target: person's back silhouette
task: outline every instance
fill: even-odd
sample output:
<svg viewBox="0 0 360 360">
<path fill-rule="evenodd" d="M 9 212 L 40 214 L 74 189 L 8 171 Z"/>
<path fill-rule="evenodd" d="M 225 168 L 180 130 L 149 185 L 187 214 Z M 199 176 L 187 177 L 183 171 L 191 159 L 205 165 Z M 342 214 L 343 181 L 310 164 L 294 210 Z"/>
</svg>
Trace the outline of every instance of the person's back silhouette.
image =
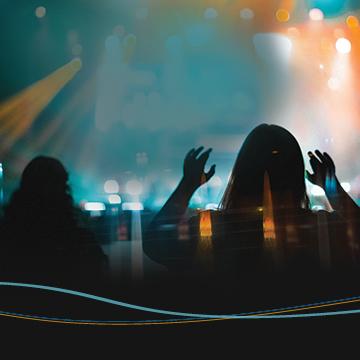
<svg viewBox="0 0 360 360">
<path fill-rule="evenodd" d="M 19 188 L 13 194 L 6 208 L 1 230 L 1 253 L 2 259 L 0 267 L 3 275 L 23 279 L 50 280 L 61 281 L 83 275 L 88 277 L 100 275 L 106 266 L 106 258 L 101 249 L 95 242 L 92 234 L 78 226 L 74 210 L 73 201 L 68 183 L 68 174 L 63 165 L 56 159 L 39 155 L 28 164 L 23 172 Z"/>
<path fill-rule="evenodd" d="M 319 241 L 331 242 L 327 236 L 329 223 L 333 224 L 332 217 L 326 212 L 325 219 L 325 232 L 319 229 L 319 217 L 311 211 L 305 184 L 305 168 L 300 146 L 292 134 L 280 126 L 263 124 L 254 129 L 247 137 L 239 152 L 218 211 L 205 211 L 187 221 L 190 230 L 189 239 L 180 241 L 176 235 L 192 195 L 199 187 L 210 179 L 215 172 L 214 166 L 205 174 L 204 168 L 211 149 L 201 153 L 202 148 L 191 150 L 185 158 L 184 167 L 184 176 L 176 190 L 151 223 L 144 245 L 145 252 L 155 260 L 164 264 L 171 268 L 188 268 L 196 262 L 212 267 L 217 271 L 261 271 L 265 269 L 290 268 L 311 270 L 320 263 L 327 268 L 329 264 L 328 254 L 323 250 Z M 342 259 L 346 257 L 347 248 L 339 246 L 337 256 Z M 331 230 L 334 239 L 336 231 L 343 231 L 334 226 Z M 172 231 L 169 225 L 175 226 Z"/>
</svg>

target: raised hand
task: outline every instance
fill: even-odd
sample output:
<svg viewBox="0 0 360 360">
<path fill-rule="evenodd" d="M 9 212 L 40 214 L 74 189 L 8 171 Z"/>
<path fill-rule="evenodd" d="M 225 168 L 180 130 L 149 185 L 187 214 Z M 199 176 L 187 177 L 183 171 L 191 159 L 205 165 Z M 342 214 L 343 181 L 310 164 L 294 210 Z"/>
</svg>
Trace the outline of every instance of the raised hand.
<svg viewBox="0 0 360 360">
<path fill-rule="evenodd" d="M 318 150 L 315 150 L 315 154 L 310 151 L 308 154 L 310 159 L 310 163 L 313 173 L 313 175 L 306 170 L 306 176 L 308 180 L 312 183 L 321 187 L 326 191 L 332 190 L 336 184 L 335 166 L 334 162 L 330 156 L 326 152 L 322 153 Z"/>
<path fill-rule="evenodd" d="M 200 147 L 197 149 L 191 149 L 186 156 L 184 162 L 183 170 L 184 174 L 183 180 L 190 188 L 195 190 L 205 183 L 208 182 L 215 173 L 215 165 L 212 165 L 209 171 L 206 173 L 204 169 L 207 161 L 212 150 L 211 148 L 203 152 L 204 147 Z"/>
</svg>

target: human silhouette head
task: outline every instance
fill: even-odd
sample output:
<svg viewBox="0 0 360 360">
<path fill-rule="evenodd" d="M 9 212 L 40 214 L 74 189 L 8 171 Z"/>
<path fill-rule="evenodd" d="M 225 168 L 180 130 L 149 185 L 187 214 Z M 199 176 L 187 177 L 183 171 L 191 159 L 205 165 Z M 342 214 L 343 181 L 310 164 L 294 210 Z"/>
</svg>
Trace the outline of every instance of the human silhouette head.
<svg viewBox="0 0 360 360">
<path fill-rule="evenodd" d="M 20 185 L 20 189 L 25 192 L 31 191 L 38 196 L 42 197 L 51 195 L 56 196 L 61 195 L 69 191 L 68 184 L 68 174 L 61 162 L 55 158 L 44 156 L 38 156 L 31 161 L 25 168 L 22 175 Z"/>
<path fill-rule="evenodd" d="M 59 160 L 45 156 L 40 156 L 33 159 L 25 168 L 21 177 L 19 188 L 13 193 L 9 203 L 5 210 L 5 223 L 9 224 L 9 229 L 15 234 L 19 233 L 18 240 L 25 243 L 27 237 L 32 237 L 38 243 L 42 242 L 51 243 L 50 239 L 60 236 L 74 227 L 76 223 L 73 210 L 73 201 L 68 183 L 68 174 L 66 170 Z"/>
<path fill-rule="evenodd" d="M 300 147 L 294 136 L 284 128 L 276 125 L 261 124 L 251 131 L 245 140 L 239 152 L 226 190 L 221 203 L 221 208 L 225 210 L 252 210 L 263 205 L 264 179 L 265 173 L 269 176 L 271 191 L 277 207 L 292 208 L 308 208 L 308 199 L 306 194 L 304 161 Z"/>
</svg>

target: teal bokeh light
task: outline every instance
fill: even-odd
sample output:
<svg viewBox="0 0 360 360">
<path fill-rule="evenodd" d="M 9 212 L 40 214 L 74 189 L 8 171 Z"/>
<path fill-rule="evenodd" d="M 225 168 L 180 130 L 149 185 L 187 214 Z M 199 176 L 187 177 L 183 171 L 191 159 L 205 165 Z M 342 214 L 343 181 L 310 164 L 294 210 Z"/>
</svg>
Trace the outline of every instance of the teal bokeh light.
<svg viewBox="0 0 360 360">
<path fill-rule="evenodd" d="M 331 17 L 340 15 L 345 11 L 348 9 L 349 1 L 347 0 L 308 0 L 310 8 L 317 8 L 321 9 L 325 16 L 326 17 Z"/>
</svg>

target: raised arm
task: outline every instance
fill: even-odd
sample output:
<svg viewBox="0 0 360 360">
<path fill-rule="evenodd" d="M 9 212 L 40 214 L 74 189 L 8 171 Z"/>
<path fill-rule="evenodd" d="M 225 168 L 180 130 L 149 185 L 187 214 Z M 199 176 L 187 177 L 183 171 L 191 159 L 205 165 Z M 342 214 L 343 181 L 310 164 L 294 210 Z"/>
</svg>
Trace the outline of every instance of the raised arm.
<svg viewBox="0 0 360 360">
<path fill-rule="evenodd" d="M 181 220 L 187 209 L 190 200 L 195 191 L 202 185 L 210 180 L 210 179 L 215 173 L 215 165 L 212 165 L 208 172 L 203 171 L 212 149 L 209 149 L 203 152 L 203 147 L 196 149 L 191 149 L 185 157 L 183 168 L 183 177 L 175 190 L 160 211 L 155 217 L 152 223 L 159 225 L 160 224 L 173 224 L 177 223 Z"/>
<path fill-rule="evenodd" d="M 190 200 L 195 191 L 203 184 L 210 180 L 215 172 L 215 165 L 212 165 L 208 172 L 204 171 L 205 165 L 210 155 L 211 149 L 203 151 L 203 147 L 189 151 L 185 158 L 183 168 L 183 176 L 179 184 L 173 193 L 159 212 L 154 218 L 150 224 L 146 232 L 143 244 L 143 248 L 146 254 L 155 261 L 160 263 L 170 268 L 178 268 L 188 265 L 192 255 L 194 245 L 192 241 L 178 241 L 178 232 L 177 225 L 181 222 L 186 211 Z"/>
<path fill-rule="evenodd" d="M 321 153 L 319 150 L 315 150 L 315 154 L 308 152 L 313 173 L 306 172 L 307 179 L 312 183 L 321 187 L 322 187 L 333 209 L 339 213 L 342 216 L 350 220 L 354 215 L 359 213 L 360 209 L 354 201 L 343 188 L 336 175 L 334 160 L 325 152 Z"/>
</svg>

